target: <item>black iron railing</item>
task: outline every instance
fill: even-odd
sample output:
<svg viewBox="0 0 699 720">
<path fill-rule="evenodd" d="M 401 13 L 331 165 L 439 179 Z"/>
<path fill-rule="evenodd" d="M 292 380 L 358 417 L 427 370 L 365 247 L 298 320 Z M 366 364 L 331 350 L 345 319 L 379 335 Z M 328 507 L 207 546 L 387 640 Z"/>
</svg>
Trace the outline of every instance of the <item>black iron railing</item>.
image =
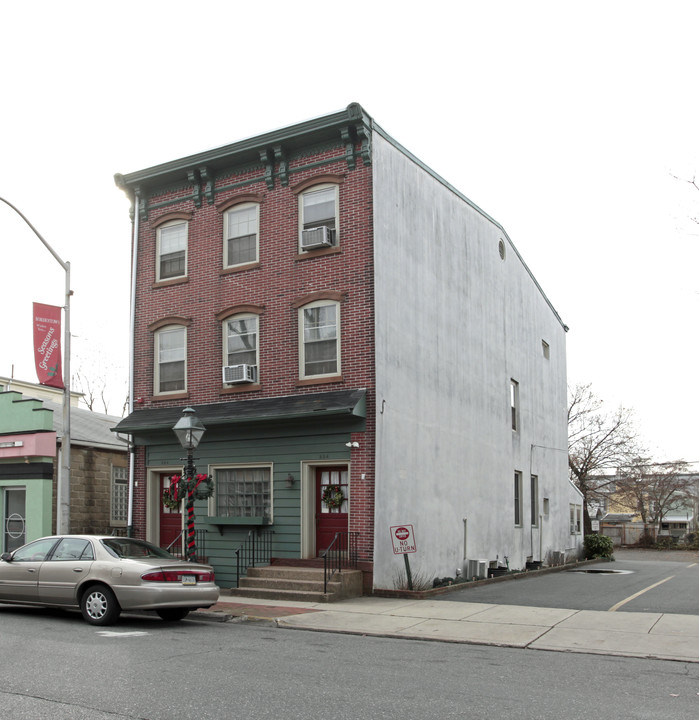
<svg viewBox="0 0 699 720">
<path fill-rule="evenodd" d="M 185 546 L 187 535 L 187 528 L 181 530 L 177 537 L 165 549 L 179 559 L 186 559 L 187 555 Z M 206 530 L 195 530 L 196 555 L 195 562 L 207 562 L 206 548 L 205 544 Z"/>
<path fill-rule="evenodd" d="M 256 529 L 250 530 L 246 539 L 235 552 L 236 558 L 236 588 L 239 587 L 239 580 L 242 574 L 246 572 L 248 568 L 258 565 L 268 565 L 271 559 L 273 530 L 268 529 Z"/>
<path fill-rule="evenodd" d="M 324 593 L 327 593 L 327 585 L 329 580 L 333 577 L 336 572 L 341 572 L 343 568 L 356 568 L 358 557 L 357 544 L 359 532 L 337 532 L 329 547 L 321 554 L 324 560 Z"/>
</svg>

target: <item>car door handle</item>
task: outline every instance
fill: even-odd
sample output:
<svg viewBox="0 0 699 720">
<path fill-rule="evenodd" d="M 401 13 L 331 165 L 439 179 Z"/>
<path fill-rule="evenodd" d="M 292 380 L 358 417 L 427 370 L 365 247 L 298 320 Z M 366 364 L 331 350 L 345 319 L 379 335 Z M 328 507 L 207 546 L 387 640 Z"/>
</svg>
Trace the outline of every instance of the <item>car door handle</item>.
<svg viewBox="0 0 699 720">
<path fill-rule="evenodd" d="M 77 568 L 73 568 L 73 572 L 78 573 L 79 573 L 83 572 L 83 569 L 78 567 Z"/>
<path fill-rule="evenodd" d="M 32 573 L 36 572 L 36 568 L 27 568 L 28 572 Z"/>
</svg>

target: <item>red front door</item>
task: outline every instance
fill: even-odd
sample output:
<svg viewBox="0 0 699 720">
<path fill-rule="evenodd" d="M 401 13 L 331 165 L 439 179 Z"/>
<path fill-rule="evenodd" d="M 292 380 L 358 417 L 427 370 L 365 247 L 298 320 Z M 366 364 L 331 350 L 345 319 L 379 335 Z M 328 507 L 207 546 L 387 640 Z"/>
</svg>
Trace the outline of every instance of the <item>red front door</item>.
<svg viewBox="0 0 699 720">
<path fill-rule="evenodd" d="M 329 547 L 337 532 L 348 532 L 349 495 L 348 472 L 347 467 L 342 467 L 331 467 L 317 468 L 316 473 L 316 548 L 318 554 Z M 342 500 L 338 505 L 333 504 L 333 500 Z M 330 505 L 324 501 L 324 493 L 326 498 L 330 500 Z M 338 496 L 338 489 L 342 496 Z"/>
<path fill-rule="evenodd" d="M 160 538 L 159 543 L 161 547 L 166 548 L 176 540 L 182 529 L 182 515 L 179 509 L 173 511 L 162 503 L 162 494 L 164 489 L 169 488 L 171 473 L 167 474 L 161 474 L 159 479 L 160 485 L 159 491 L 160 511 Z"/>
</svg>

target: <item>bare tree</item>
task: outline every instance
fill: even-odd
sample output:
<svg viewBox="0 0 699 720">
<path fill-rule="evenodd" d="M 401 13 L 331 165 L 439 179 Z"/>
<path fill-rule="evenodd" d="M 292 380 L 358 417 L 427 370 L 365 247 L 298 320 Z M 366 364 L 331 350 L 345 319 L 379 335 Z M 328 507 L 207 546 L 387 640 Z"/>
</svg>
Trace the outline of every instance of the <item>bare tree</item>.
<svg viewBox="0 0 699 720">
<path fill-rule="evenodd" d="M 570 479 L 579 489 L 583 496 L 584 529 L 586 533 L 591 532 L 591 522 L 587 503 L 605 498 L 615 481 L 618 468 L 628 466 L 631 458 L 643 454 L 639 444 L 638 435 L 633 423 L 633 410 L 621 407 L 610 413 L 604 410 L 603 401 L 592 392 L 590 384 L 577 386 L 569 391 L 568 421 L 569 445 L 569 467 Z"/>
<path fill-rule="evenodd" d="M 693 507 L 696 495 L 697 476 L 688 472 L 688 464 L 683 460 L 661 463 L 653 463 L 649 458 L 636 458 L 630 465 L 621 469 L 616 484 L 615 502 L 632 512 L 640 514 L 643 523 L 656 534 L 662 519 L 672 511 L 688 505 Z"/>
</svg>

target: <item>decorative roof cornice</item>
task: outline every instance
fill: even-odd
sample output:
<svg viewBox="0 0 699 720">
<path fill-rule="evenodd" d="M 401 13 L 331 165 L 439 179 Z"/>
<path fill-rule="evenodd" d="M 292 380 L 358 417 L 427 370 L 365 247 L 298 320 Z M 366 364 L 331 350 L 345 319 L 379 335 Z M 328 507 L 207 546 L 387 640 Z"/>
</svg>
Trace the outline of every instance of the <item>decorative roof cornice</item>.
<svg viewBox="0 0 699 720">
<path fill-rule="evenodd" d="M 124 175 L 116 173 L 114 182 L 132 198 L 137 193 L 146 193 L 164 185 L 185 181 L 193 185 L 195 200 L 200 201 L 201 195 L 211 191 L 207 186 L 220 170 L 236 165 L 255 163 L 266 165 L 267 184 L 274 181 L 270 174 L 270 165 L 277 165 L 277 175 L 283 185 L 288 183 L 288 169 L 286 159 L 296 150 L 309 144 L 333 140 L 345 145 L 348 167 L 353 168 L 356 160 L 351 150 L 351 140 L 361 144 L 361 150 L 357 153 L 366 165 L 371 162 L 371 132 L 373 120 L 358 103 L 352 103 L 344 110 L 224 146 Z"/>
</svg>

